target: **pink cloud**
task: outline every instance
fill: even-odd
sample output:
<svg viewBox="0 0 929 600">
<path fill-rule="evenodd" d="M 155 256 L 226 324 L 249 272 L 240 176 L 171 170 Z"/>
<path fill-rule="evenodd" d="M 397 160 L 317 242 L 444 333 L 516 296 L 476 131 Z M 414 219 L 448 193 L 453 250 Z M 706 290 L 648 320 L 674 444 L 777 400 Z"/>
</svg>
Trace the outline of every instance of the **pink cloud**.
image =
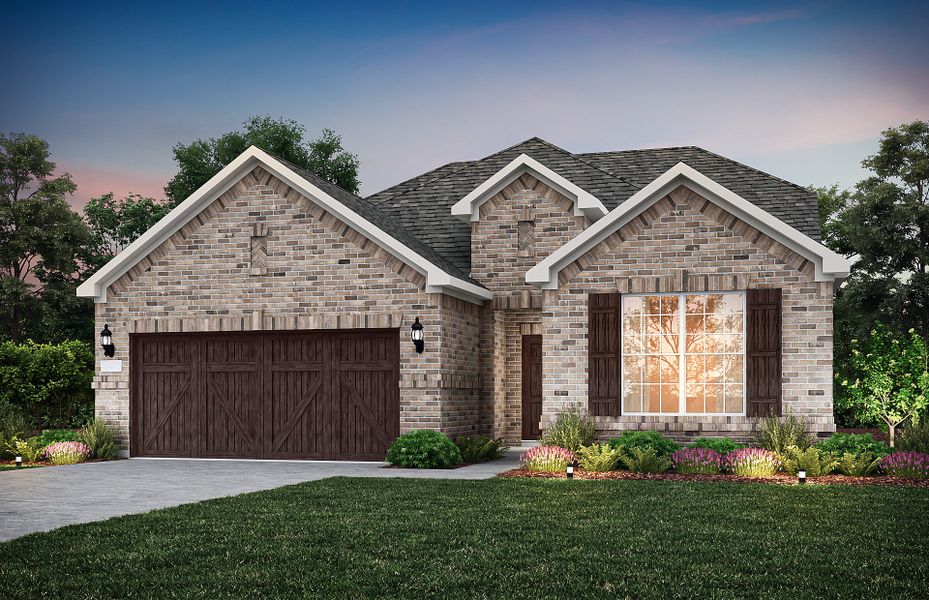
<svg viewBox="0 0 929 600">
<path fill-rule="evenodd" d="M 59 163 L 56 175 L 66 172 L 70 173 L 73 180 L 77 185 L 77 192 L 68 200 L 72 207 L 80 212 L 90 199 L 111 192 L 118 198 L 124 197 L 131 193 L 159 199 L 164 198 L 164 187 L 171 175 L 156 175 L 149 173 L 136 172 L 119 168 L 103 168 L 63 164 Z"/>
</svg>

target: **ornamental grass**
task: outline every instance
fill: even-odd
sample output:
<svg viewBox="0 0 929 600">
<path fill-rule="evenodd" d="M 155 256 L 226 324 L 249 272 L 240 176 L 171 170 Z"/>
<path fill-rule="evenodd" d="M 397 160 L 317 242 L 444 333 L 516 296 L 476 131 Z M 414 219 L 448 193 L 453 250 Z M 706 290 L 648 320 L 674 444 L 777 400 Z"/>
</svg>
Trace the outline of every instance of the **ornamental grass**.
<svg viewBox="0 0 929 600">
<path fill-rule="evenodd" d="M 764 477 L 773 476 L 780 467 L 780 462 L 774 453 L 766 449 L 753 447 L 736 450 L 727 455 L 725 461 L 726 469 L 736 475 L 754 477 Z"/>
<path fill-rule="evenodd" d="M 564 472 L 568 464 L 572 463 L 575 458 L 574 453 L 568 449 L 556 446 L 539 446 L 531 448 L 520 455 L 520 461 L 524 467 L 530 471 L 537 472 Z"/>
<path fill-rule="evenodd" d="M 81 442 L 71 441 L 55 442 L 45 449 L 45 456 L 50 463 L 54 465 L 67 465 L 80 463 L 90 458 L 92 453 L 90 448 L 85 444 Z"/>
</svg>

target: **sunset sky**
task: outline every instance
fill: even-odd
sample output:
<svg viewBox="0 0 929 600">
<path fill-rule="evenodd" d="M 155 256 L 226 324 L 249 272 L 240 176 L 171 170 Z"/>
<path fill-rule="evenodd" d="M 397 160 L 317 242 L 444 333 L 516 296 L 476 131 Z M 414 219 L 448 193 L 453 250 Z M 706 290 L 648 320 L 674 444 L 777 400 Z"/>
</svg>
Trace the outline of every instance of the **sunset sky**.
<svg viewBox="0 0 929 600">
<path fill-rule="evenodd" d="M 72 173 L 79 187 L 76 204 L 107 191 L 163 197 L 162 187 L 175 170 L 170 147 L 235 129 L 250 115 L 285 116 L 305 124 L 314 137 L 324 126 L 336 130 L 361 161 L 362 193 L 369 194 L 449 161 L 478 158 L 535 135 L 575 152 L 696 144 L 801 184 L 853 184 L 863 175 L 858 162 L 874 150 L 882 129 L 919 118 L 929 121 L 929 3 L 779 2 L 646 3 L 588 2 L 391 3 L 153 2 L 143 4 L 2 2 L 4 91 L 0 95 L 0 132 L 32 132 L 48 140 L 59 169 Z"/>
</svg>

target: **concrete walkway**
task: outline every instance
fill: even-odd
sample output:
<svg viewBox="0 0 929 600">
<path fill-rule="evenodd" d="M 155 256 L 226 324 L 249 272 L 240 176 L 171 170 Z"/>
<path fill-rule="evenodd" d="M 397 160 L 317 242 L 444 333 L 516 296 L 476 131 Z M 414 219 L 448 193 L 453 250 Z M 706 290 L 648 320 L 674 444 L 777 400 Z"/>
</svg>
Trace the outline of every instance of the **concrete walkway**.
<svg viewBox="0 0 929 600">
<path fill-rule="evenodd" d="M 39 531 L 45 531 L 72 524 L 89 522 L 214 498 L 262 490 L 335 476 L 428 478 L 441 479 L 486 479 L 516 466 L 519 449 L 513 448 L 502 460 L 449 470 L 429 470 L 384 468 L 383 463 L 281 461 L 137 459 L 0 472 L 0 542 Z"/>
</svg>

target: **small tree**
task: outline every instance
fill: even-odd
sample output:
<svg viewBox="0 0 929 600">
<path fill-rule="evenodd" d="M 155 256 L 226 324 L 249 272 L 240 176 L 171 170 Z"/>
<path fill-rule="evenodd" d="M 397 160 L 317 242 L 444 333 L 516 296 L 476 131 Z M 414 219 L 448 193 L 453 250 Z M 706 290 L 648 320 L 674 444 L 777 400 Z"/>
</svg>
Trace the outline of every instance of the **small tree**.
<svg viewBox="0 0 929 600">
<path fill-rule="evenodd" d="M 896 428 L 907 420 L 918 420 L 921 412 L 927 407 L 927 394 L 929 390 L 929 355 L 925 341 L 918 333 L 911 329 L 908 337 L 899 337 L 878 322 L 867 340 L 851 340 L 851 353 L 846 366 L 854 378 L 843 378 L 840 383 L 845 393 L 840 396 L 842 402 L 862 421 L 881 419 L 888 428 L 890 447 L 894 446 Z"/>
</svg>

